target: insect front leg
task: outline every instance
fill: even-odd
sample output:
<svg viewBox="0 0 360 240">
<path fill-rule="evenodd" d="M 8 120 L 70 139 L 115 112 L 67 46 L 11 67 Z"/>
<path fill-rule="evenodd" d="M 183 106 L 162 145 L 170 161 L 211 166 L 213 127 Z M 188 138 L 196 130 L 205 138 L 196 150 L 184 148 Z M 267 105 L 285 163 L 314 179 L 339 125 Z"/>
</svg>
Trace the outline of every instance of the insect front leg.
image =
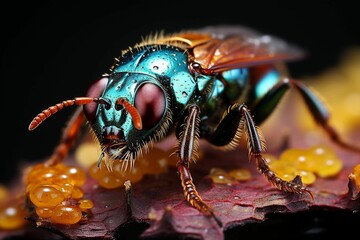
<svg viewBox="0 0 360 240">
<path fill-rule="evenodd" d="M 179 141 L 177 152 L 178 158 L 177 166 L 178 172 L 180 176 L 181 181 L 185 198 L 189 204 L 197 209 L 201 212 L 208 216 L 212 216 L 221 227 L 221 222 L 216 218 L 212 209 L 203 201 L 201 197 L 197 191 L 192 178 L 189 168 L 189 163 L 193 160 L 193 156 L 195 155 L 199 145 L 199 130 L 200 116 L 199 118 L 200 110 L 197 105 L 189 105 L 187 108 L 187 115 L 184 119 L 184 123 L 179 126 L 183 129 L 177 133 L 177 137 Z"/>
<path fill-rule="evenodd" d="M 74 141 L 78 135 L 82 126 L 84 125 L 86 119 L 81 107 L 79 107 L 75 112 L 64 130 L 60 141 L 58 145 L 54 150 L 50 158 L 46 163 L 48 165 L 54 165 L 64 160 L 73 144 L 74 144 Z"/>
<path fill-rule="evenodd" d="M 300 177 L 296 177 L 293 181 L 285 181 L 280 178 L 272 171 L 270 169 L 265 159 L 262 154 L 265 148 L 265 142 L 261 134 L 255 124 L 246 106 L 244 105 L 234 105 L 229 108 L 227 113 L 220 122 L 212 135 L 208 137 L 208 141 L 214 145 L 219 146 L 234 146 L 238 141 L 245 130 L 245 132 L 247 137 L 249 153 L 249 158 L 255 159 L 257 168 L 268 180 L 272 184 L 281 190 L 288 192 L 291 192 L 299 194 L 308 193 L 312 196 L 312 194 L 308 188 L 302 184 Z"/>
</svg>

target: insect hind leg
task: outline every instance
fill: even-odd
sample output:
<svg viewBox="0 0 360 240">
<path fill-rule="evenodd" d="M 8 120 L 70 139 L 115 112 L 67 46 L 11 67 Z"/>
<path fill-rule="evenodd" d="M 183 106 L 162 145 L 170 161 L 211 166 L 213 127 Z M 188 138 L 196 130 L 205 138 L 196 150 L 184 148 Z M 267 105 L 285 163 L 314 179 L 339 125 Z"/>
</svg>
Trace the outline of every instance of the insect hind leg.
<svg viewBox="0 0 360 240">
<path fill-rule="evenodd" d="M 301 178 L 298 176 L 292 181 L 286 181 L 280 178 L 272 171 L 270 169 L 265 159 L 262 155 L 265 149 L 265 142 L 259 130 L 255 125 L 249 111 L 245 105 L 233 105 L 228 111 L 221 121 L 212 135 L 208 139 L 209 142 L 217 146 L 233 146 L 241 136 L 242 132 L 245 132 L 247 137 L 249 153 L 249 158 L 255 159 L 257 168 L 267 179 L 270 183 L 279 189 L 287 192 L 291 192 L 299 194 L 307 193 L 313 196 L 310 190 L 302 184 Z"/>
<path fill-rule="evenodd" d="M 330 113 L 326 107 L 312 90 L 304 84 L 298 81 L 290 80 L 291 85 L 295 87 L 299 92 L 310 112 L 312 116 L 316 123 L 322 127 L 329 136 L 333 142 L 346 149 L 360 153 L 360 146 L 355 146 L 350 144 L 346 142 L 341 138 L 339 134 L 329 123 Z"/>
</svg>

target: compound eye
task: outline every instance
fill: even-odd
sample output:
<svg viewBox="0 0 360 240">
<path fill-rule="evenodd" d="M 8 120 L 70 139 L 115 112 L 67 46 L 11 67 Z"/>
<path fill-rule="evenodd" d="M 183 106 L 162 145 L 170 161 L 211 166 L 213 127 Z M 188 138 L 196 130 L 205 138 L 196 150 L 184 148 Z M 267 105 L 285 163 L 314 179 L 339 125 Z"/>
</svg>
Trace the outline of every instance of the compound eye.
<svg viewBox="0 0 360 240">
<path fill-rule="evenodd" d="M 143 129 L 151 129 L 159 123 L 162 118 L 165 111 L 166 103 L 165 97 L 164 93 L 162 89 L 156 85 L 151 83 L 146 83 L 141 85 L 138 90 L 136 94 L 134 103 L 135 107 L 138 111 L 141 117 L 143 125 Z"/>
<path fill-rule="evenodd" d="M 88 97 L 97 98 L 101 96 L 107 84 L 109 79 L 105 77 L 96 80 L 91 84 L 86 92 L 85 96 Z M 98 104 L 99 103 L 91 103 L 83 106 L 84 113 L 87 119 L 90 123 L 94 123 L 95 119 L 96 119 L 96 115 Z"/>
</svg>

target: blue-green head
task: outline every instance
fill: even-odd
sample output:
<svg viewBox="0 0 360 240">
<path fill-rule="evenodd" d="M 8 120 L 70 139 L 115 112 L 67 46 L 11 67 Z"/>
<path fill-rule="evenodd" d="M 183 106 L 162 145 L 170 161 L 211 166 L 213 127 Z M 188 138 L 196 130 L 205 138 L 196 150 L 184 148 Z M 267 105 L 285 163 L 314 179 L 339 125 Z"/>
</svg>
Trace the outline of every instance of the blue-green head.
<svg viewBox="0 0 360 240">
<path fill-rule="evenodd" d="M 172 46 L 162 45 L 156 45 L 126 52 L 117 62 L 110 74 L 94 82 L 89 88 L 86 95 L 92 98 L 99 98 L 101 101 L 84 105 L 84 113 L 103 149 L 102 154 L 111 159 L 127 160 L 134 160 L 141 151 L 146 150 L 155 142 L 165 137 L 170 131 L 174 122 L 189 102 L 193 101 L 195 89 L 195 81 L 188 68 L 188 57 L 184 50 Z"/>
</svg>

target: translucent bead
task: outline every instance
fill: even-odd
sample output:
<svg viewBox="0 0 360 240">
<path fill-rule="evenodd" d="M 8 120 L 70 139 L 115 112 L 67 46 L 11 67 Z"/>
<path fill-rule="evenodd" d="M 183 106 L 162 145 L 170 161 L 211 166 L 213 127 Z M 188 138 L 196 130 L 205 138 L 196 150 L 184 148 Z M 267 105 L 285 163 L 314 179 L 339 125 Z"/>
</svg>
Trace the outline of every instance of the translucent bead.
<svg viewBox="0 0 360 240">
<path fill-rule="evenodd" d="M 308 185 L 309 185 L 313 184 L 316 180 L 316 176 L 313 172 L 301 170 L 300 171 L 296 171 L 295 175 L 300 175 L 302 180 L 303 184 Z"/>
<path fill-rule="evenodd" d="M 168 162 L 168 154 L 160 149 L 154 148 L 148 154 L 143 157 L 138 159 L 136 163 L 135 163 L 141 172 L 144 172 L 144 174 L 159 174 L 166 171 L 168 166 L 167 164 Z"/>
<path fill-rule="evenodd" d="M 85 167 L 89 167 L 93 165 L 94 164 L 96 164 L 99 158 L 101 151 L 100 147 L 98 143 L 93 143 L 90 142 L 86 143 L 82 143 L 76 150 L 75 155 L 76 161 L 80 164 Z"/>
<path fill-rule="evenodd" d="M 7 230 L 13 230 L 18 229 L 22 227 L 27 223 L 25 219 L 24 220 L 25 215 L 25 211 L 19 206 L 14 205 L 14 206 L 9 205 L 11 206 L 4 206 L 0 208 L 0 229 Z"/>
<path fill-rule="evenodd" d="M 289 174 L 293 174 L 296 170 L 295 164 L 293 163 L 289 163 L 285 161 L 275 160 L 276 161 L 272 161 L 269 165 L 270 169 L 275 173 L 280 176 L 280 175 Z"/>
<path fill-rule="evenodd" d="M 358 164 L 354 166 L 351 174 L 352 179 L 355 181 L 356 186 L 360 189 L 360 164 Z"/>
<path fill-rule="evenodd" d="M 73 185 L 77 186 L 81 186 L 85 183 L 86 179 L 86 173 L 81 169 L 77 167 L 68 167 L 64 173 L 65 174 L 71 179 Z"/>
<path fill-rule="evenodd" d="M 292 148 L 294 149 L 288 149 L 282 152 L 279 158 L 280 161 L 284 161 L 290 163 L 297 163 L 300 156 L 303 156 L 307 154 L 307 150 L 302 149 L 298 149 Z"/>
<path fill-rule="evenodd" d="M 121 179 L 111 174 L 104 176 L 98 180 L 99 185 L 103 187 L 108 189 L 112 189 L 117 188 L 123 185 L 124 181 Z"/>
<path fill-rule="evenodd" d="M 79 203 L 79 207 L 84 210 L 91 209 L 95 206 L 94 205 L 92 201 L 87 199 L 82 199 L 84 200 L 79 200 L 78 203 Z"/>
<path fill-rule="evenodd" d="M 277 160 L 276 156 L 269 154 L 263 154 L 263 156 L 268 164 L 269 164 L 274 161 L 278 161 Z"/>
<path fill-rule="evenodd" d="M 32 189 L 29 196 L 32 203 L 38 207 L 43 207 L 41 208 L 50 207 L 54 207 L 63 201 L 65 198 L 62 192 L 58 190 L 54 187 L 50 185 L 39 185 Z"/>
<path fill-rule="evenodd" d="M 82 216 L 82 212 L 80 208 L 76 206 L 68 206 L 58 205 L 53 209 L 53 213 L 51 217 L 51 221 L 52 223 L 63 224 L 75 224 L 79 222 L 81 220 Z"/>
<path fill-rule="evenodd" d="M 106 175 L 107 173 L 101 169 L 106 168 L 102 163 L 103 166 L 98 166 L 97 163 L 93 163 L 95 164 L 91 165 L 88 171 L 89 175 L 94 179 L 99 179 Z"/>
<path fill-rule="evenodd" d="M 220 168 L 212 168 L 209 175 L 213 182 L 219 184 L 227 184 L 229 185 L 233 183 L 234 181 L 226 171 Z"/>
<path fill-rule="evenodd" d="M 330 177 L 332 177 L 338 174 L 341 170 L 343 166 L 342 162 L 340 159 L 336 158 L 326 158 L 322 159 L 318 159 L 318 166 L 315 172 L 321 177 L 325 178 Z"/>
<path fill-rule="evenodd" d="M 40 217 L 46 219 L 46 218 L 50 218 L 52 215 L 53 214 L 53 210 L 50 208 L 36 208 L 36 214 Z"/>
<path fill-rule="evenodd" d="M 228 173 L 230 177 L 236 180 L 241 181 L 245 181 L 250 179 L 251 177 L 251 172 L 249 170 L 242 168 L 238 168 L 240 169 L 236 169 L 232 170 Z"/>
<path fill-rule="evenodd" d="M 84 193 L 81 188 L 74 186 L 72 191 L 71 196 L 73 199 L 81 199 L 84 195 Z"/>
</svg>

